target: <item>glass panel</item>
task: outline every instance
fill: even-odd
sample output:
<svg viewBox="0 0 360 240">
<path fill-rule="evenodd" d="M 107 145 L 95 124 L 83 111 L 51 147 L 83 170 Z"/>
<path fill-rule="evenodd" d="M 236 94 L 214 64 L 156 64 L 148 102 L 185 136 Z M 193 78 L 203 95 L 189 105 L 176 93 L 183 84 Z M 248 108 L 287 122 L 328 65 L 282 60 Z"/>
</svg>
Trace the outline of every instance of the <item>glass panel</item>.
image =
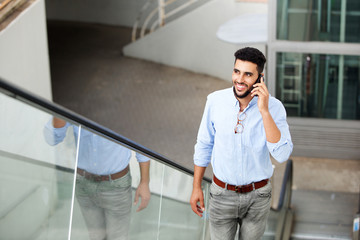
<svg viewBox="0 0 360 240">
<path fill-rule="evenodd" d="M 346 1 L 336 0 L 277 0 L 277 38 L 282 40 L 299 41 L 322 41 L 343 42 L 356 43 L 360 42 L 360 25 L 358 24 L 360 19 L 360 2 L 357 0 L 348 0 Z"/>
<path fill-rule="evenodd" d="M 192 189 L 192 177 L 188 175 L 142 155 L 81 126 L 51 115 L 8 96 L 0 94 L 0 110 L 2 114 L 0 121 L 0 151 L 1 175 L 0 239 L 67 239 L 70 231 L 70 239 L 106 238 L 112 234 L 123 237 L 129 235 L 129 239 L 157 239 L 161 238 L 182 239 L 209 239 L 207 213 L 203 219 L 193 213 L 188 202 Z M 205 205 L 208 207 L 208 184 L 204 182 Z M 141 193 L 139 202 L 134 206 L 137 193 Z M 141 211 L 137 211 L 140 206 L 145 207 Z"/>
<path fill-rule="evenodd" d="M 55 144 L 52 132 L 48 127 L 52 125 L 52 116 L 28 105 L 0 93 L 0 110 L 1 114 L 0 123 L 0 162 L 1 166 L 0 175 L 1 180 L 0 187 L 0 239 L 67 239 L 69 224 L 73 183 L 76 147 L 73 138 L 65 138 L 62 143 L 55 146 L 50 146 Z"/>
<path fill-rule="evenodd" d="M 158 227 L 159 206 L 162 181 L 163 165 L 150 160 L 150 159 L 85 128 L 80 128 L 79 151 L 75 192 L 76 200 L 75 198 L 71 238 L 74 239 L 97 239 L 114 238 L 111 236 L 119 236 L 123 239 L 128 239 L 129 235 L 131 239 L 156 239 Z M 136 205 L 133 204 L 138 192 L 140 197 Z M 78 127 L 74 126 L 74 133 L 78 132 Z M 149 188 L 149 183 L 145 179 L 151 179 L 151 185 Z M 151 164 L 152 171 L 147 170 Z M 144 208 L 139 211 L 139 208 Z"/>
<path fill-rule="evenodd" d="M 203 218 L 198 217 L 191 209 L 189 202 L 191 196 L 192 190 L 193 177 L 182 173 L 170 167 L 165 167 L 165 168 L 161 209 L 160 230 L 159 239 L 193 239 L 195 240 L 204 239 L 204 234 L 206 230 L 207 219 L 206 217 L 207 213 L 205 211 Z M 208 195 L 207 189 L 209 184 L 205 182 L 203 185 L 205 201 L 205 206 L 208 207 L 207 201 Z"/>
<path fill-rule="evenodd" d="M 189 200 L 192 189 L 192 177 L 185 174 L 154 160 L 146 161 L 148 158 L 86 129 L 80 128 L 79 151 L 75 192 L 76 197 L 74 207 L 71 239 L 90 239 L 89 235 L 101 239 L 112 234 L 124 237 L 129 235 L 129 239 L 168 239 L 202 239 L 204 234 L 206 221 L 196 216 L 191 210 Z M 146 168 L 148 162 L 151 166 L 148 172 L 150 183 L 145 185 L 141 184 L 141 179 L 147 180 Z M 143 210 L 137 211 L 147 197 L 151 198 Z M 131 174 L 119 175 L 129 165 Z M 138 190 L 142 193 L 138 203 L 134 205 Z M 75 125 L 73 128 L 76 136 L 79 129 Z M 207 185 L 204 184 L 205 196 L 207 196 Z M 111 174 L 111 181 L 104 176 Z"/>
<path fill-rule="evenodd" d="M 360 119 L 360 87 L 359 83 L 360 75 L 360 56 L 329 55 L 297 53 L 277 53 L 277 87 L 276 96 L 283 102 L 289 116 L 341 119 Z"/>
<path fill-rule="evenodd" d="M 134 240 L 151 239 L 158 239 L 159 221 L 160 207 L 161 203 L 162 189 L 164 170 L 164 164 L 150 159 L 150 185 L 151 197 L 148 206 L 144 209 L 138 212 L 139 203 L 135 206 L 132 207 L 131 218 L 130 235 L 130 239 Z M 133 157 L 130 162 L 130 165 L 132 177 L 133 195 L 134 200 L 136 190 L 139 185 L 141 177 L 139 166 L 139 164 L 135 157 Z M 133 152 L 133 156 L 135 155 Z"/>
</svg>

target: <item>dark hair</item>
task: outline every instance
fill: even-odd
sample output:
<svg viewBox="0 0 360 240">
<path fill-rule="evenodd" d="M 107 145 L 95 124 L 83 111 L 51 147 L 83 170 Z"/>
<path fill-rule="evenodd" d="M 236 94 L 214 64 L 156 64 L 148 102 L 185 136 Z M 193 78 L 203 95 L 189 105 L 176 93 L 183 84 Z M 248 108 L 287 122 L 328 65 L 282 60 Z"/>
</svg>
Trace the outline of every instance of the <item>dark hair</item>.
<svg viewBox="0 0 360 240">
<path fill-rule="evenodd" d="M 250 47 L 246 47 L 236 51 L 234 55 L 235 57 L 235 63 L 237 59 L 244 61 L 248 61 L 253 63 L 257 65 L 257 69 L 259 73 L 259 74 L 263 72 L 264 67 L 266 60 L 266 59 L 262 52 L 255 48 Z"/>
</svg>

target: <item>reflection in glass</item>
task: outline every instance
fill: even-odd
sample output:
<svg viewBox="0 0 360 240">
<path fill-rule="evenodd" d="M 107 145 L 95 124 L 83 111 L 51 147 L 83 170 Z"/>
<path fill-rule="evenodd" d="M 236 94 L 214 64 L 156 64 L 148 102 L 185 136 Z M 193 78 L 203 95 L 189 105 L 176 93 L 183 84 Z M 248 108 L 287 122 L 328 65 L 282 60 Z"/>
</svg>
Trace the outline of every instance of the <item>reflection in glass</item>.
<svg viewBox="0 0 360 240">
<path fill-rule="evenodd" d="M 207 228 L 208 222 L 206 218 L 200 219 L 192 212 L 188 203 L 192 188 L 192 176 L 170 167 L 156 160 L 151 160 L 152 169 L 149 169 L 150 162 L 148 158 L 80 126 L 67 122 L 17 100 L 0 94 L 0 109 L 2 113 L 0 120 L 0 162 L 3 166 L 0 171 L 1 184 L 0 207 L 0 239 L 69 239 L 86 239 L 111 238 L 112 231 L 115 239 L 157 239 L 161 238 L 180 239 L 209 239 Z M 204 194 L 207 207 L 208 183 L 204 182 Z"/>
<path fill-rule="evenodd" d="M 44 141 L 43 130 L 45 124 L 50 117 L 50 115 L 7 96 L 0 94 L 0 162 L 1 166 L 0 173 L 0 187 L 1 191 L 0 198 L 0 239 L 67 239 L 70 215 L 73 172 L 75 161 L 75 145 L 68 139 L 64 139 L 64 144 L 56 148 L 51 147 Z M 56 154 L 60 149 L 62 153 L 61 157 Z"/>
<path fill-rule="evenodd" d="M 281 40 L 300 41 L 328 41 L 337 42 L 360 43 L 360 25 L 358 24 L 360 21 L 360 1 L 356 0 L 349 0 L 345 1 L 337 0 L 277 0 L 277 39 Z"/>
<path fill-rule="evenodd" d="M 341 119 L 360 119 L 360 86 L 359 82 L 360 74 L 360 56 L 331 55 L 296 53 L 277 53 L 277 86 L 276 97 L 283 102 L 289 116 Z"/>
<path fill-rule="evenodd" d="M 74 136 L 78 141 L 78 155 L 76 183 L 75 193 L 77 202 L 88 230 L 90 239 L 128 239 L 130 223 L 132 200 L 131 177 L 129 169 L 129 164 L 132 153 L 129 149 L 118 144 L 88 130 L 73 125 L 61 119 L 55 118 L 46 124 L 46 129 L 53 134 L 47 138 L 49 144 L 55 145 L 61 142 L 66 135 L 68 127 L 72 127 Z M 141 180 L 135 194 L 135 202 L 139 202 L 137 209 L 139 211 L 145 208 L 150 200 L 149 181 L 149 159 L 141 154 L 136 153 L 136 157 L 139 163 L 140 168 Z M 76 230 L 75 234 L 80 234 Z M 71 238 L 76 238 L 73 234 Z"/>
<path fill-rule="evenodd" d="M 130 239 L 134 240 L 149 239 L 158 239 L 158 226 L 159 220 L 160 208 L 162 201 L 161 197 L 163 192 L 162 184 L 163 182 L 164 164 L 156 161 L 151 160 L 150 177 L 151 200 L 146 208 L 140 212 L 136 212 L 136 209 L 132 209 L 130 231 Z M 131 158 L 130 165 L 131 172 L 133 179 L 133 195 L 135 195 L 135 187 L 141 180 L 141 176 L 140 176 L 136 161 L 134 157 Z"/>
</svg>

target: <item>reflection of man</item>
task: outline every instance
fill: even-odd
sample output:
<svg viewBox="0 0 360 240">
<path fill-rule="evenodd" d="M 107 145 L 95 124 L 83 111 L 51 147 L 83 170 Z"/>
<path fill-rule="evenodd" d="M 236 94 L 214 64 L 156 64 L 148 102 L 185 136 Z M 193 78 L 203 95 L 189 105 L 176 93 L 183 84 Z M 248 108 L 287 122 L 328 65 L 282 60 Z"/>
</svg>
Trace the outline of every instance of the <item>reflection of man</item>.
<svg viewBox="0 0 360 240">
<path fill-rule="evenodd" d="M 113 142 L 105 138 L 82 129 L 79 136 L 79 127 L 73 126 L 75 138 L 79 143 L 78 164 L 76 186 L 76 196 L 89 231 L 90 239 L 96 240 L 105 239 L 128 239 L 128 229 L 129 231 L 132 198 L 131 189 L 131 177 L 129 169 L 129 163 L 131 156 L 131 150 Z M 136 153 L 140 168 L 141 180 L 135 194 L 134 204 L 137 205 L 140 196 L 141 202 L 137 210 L 138 212 L 147 206 L 150 199 L 149 180 L 149 169 L 150 163 L 149 159 L 140 154 Z M 62 141 L 66 135 L 67 128 L 72 125 L 58 118 L 54 118 L 53 121 L 49 121 L 44 130 L 44 134 L 47 142 L 51 145 L 55 145 Z"/>
<path fill-rule="evenodd" d="M 270 96 L 262 76 L 262 72 L 266 61 L 265 57 L 259 50 L 252 48 L 242 48 L 235 53 L 235 62 L 232 77 L 233 87 L 212 93 L 208 97 L 198 134 L 194 157 L 195 164 L 193 190 L 190 202 L 193 211 L 201 217 L 205 206 L 201 183 L 206 168 L 210 162 L 214 173 L 213 182 L 210 189 L 209 214 L 211 239 L 216 240 L 234 239 L 238 227 L 239 225 L 239 239 L 247 239 L 251 240 L 260 239 L 264 233 L 271 202 L 271 186 L 269 179 L 273 173 L 269 152 L 279 162 L 286 161 L 290 155 L 293 147 L 286 118 L 286 112 L 281 102 Z"/>
</svg>

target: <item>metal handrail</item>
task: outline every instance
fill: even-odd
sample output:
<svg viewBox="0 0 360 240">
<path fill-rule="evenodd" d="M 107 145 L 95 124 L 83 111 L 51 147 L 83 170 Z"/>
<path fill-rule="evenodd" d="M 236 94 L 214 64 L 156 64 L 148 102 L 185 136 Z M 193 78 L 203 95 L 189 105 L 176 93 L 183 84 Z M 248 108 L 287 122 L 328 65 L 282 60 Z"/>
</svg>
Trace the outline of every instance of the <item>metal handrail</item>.
<svg viewBox="0 0 360 240">
<path fill-rule="evenodd" d="M 111 140 L 119 143 L 126 146 L 132 150 L 139 151 L 143 154 L 149 157 L 157 160 L 165 164 L 175 168 L 186 173 L 190 175 L 194 175 L 193 171 L 183 166 L 172 161 L 166 157 L 129 139 L 101 125 L 74 112 L 48 100 L 27 91 L 4 80 L 0 78 L 0 91 L 7 95 L 16 99 L 27 103 L 35 106 L 49 112 L 53 114 L 54 113 L 65 118 L 69 120 L 77 123 L 84 126 L 89 129 L 98 133 Z M 210 183 L 212 181 L 208 178 L 204 177 L 205 181 Z"/>
<path fill-rule="evenodd" d="M 276 209 L 274 209 L 272 210 L 278 211 L 284 207 L 287 208 L 289 208 L 291 203 L 292 189 L 293 175 L 293 163 L 292 159 L 289 159 L 286 164 L 286 166 L 283 178 L 282 185 L 280 193 L 279 201 Z"/>
<path fill-rule="evenodd" d="M 292 190 L 293 174 L 293 162 L 290 158 L 286 163 L 286 167 L 283 178 L 278 205 L 277 208 L 272 208 L 273 211 L 277 212 L 278 217 L 277 220 L 277 225 L 276 229 L 275 240 L 284 240 L 290 238 L 292 222 L 293 217 L 293 213 L 290 207 L 291 203 Z"/>
<path fill-rule="evenodd" d="M 170 5 L 179 0 L 167 0 L 169 1 L 162 0 L 158 0 L 158 6 L 152 10 L 150 12 L 146 18 L 145 19 L 140 29 L 140 38 L 144 37 L 145 35 L 146 30 L 148 30 L 148 26 L 153 18 L 158 13 L 159 18 L 153 21 L 150 28 L 149 32 L 153 32 L 156 28 L 156 27 L 160 27 L 164 25 L 165 24 L 165 20 L 177 13 L 181 11 L 194 3 L 199 0 L 188 0 L 184 3 L 179 6 L 178 7 L 171 10 L 167 13 L 165 13 L 165 7 L 170 6 Z M 132 41 L 135 41 L 137 38 L 137 34 L 138 28 L 140 24 L 140 21 L 145 11 L 149 8 L 151 4 L 150 3 L 155 0 L 148 0 L 143 6 L 140 11 L 136 20 L 133 26 L 132 35 Z"/>
</svg>

